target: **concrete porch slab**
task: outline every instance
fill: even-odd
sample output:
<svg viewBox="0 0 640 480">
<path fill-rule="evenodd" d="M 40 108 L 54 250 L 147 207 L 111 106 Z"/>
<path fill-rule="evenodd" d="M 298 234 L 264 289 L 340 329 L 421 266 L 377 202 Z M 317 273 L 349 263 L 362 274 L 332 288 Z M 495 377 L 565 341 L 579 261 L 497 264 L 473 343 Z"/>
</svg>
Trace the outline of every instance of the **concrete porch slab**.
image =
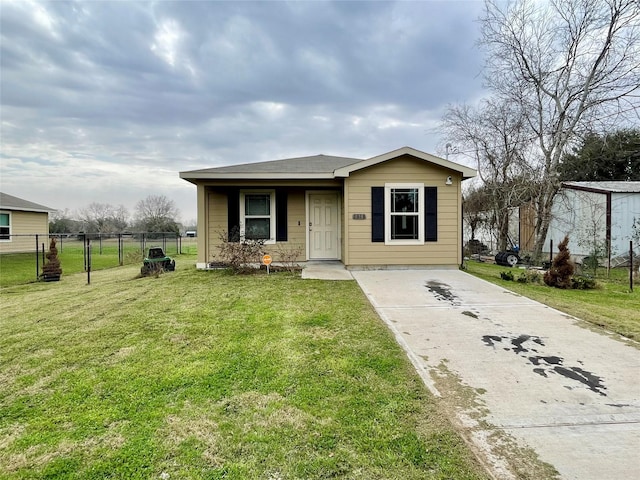
<svg viewBox="0 0 640 480">
<path fill-rule="evenodd" d="M 340 261 L 334 261 L 330 260 L 326 261 L 314 260 L 303 263 L 302 278 L 305 279 L 336 280 L 353 280 L 353 276 Z"/>
</svg>

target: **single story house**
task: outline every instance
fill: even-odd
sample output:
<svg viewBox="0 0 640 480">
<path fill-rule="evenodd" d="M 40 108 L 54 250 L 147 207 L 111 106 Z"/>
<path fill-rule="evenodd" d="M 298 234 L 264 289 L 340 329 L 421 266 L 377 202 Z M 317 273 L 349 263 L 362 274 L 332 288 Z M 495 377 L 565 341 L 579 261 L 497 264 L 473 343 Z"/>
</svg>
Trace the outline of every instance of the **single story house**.
<svg viewBox="0 0 640 480">
<path fill-rule="evenodd" d="M 198 234 L 198 268 L 205 268 L 216 259 L 221 242 L 225 239 L 263 239 L 267 250 L 277 263 L 279 252 L 298 252 L 296 261 L 319 260 L 339 260 L 348 268 L 381 268 L 389 266 L 458 266 L 462 261 L 462 181 L 477 175 L 475 170 L 409 147 L 405 147 L 367 159 L 320 155 L 180 172 L 180 177 L 197 186 Z"/>
<path fill-rule="evenodd" d="M 0 253 L 13 253 L 33 251 L 36 247 L 35 234 L 49 236 L 49 226 L 48 213 L 56 210 L 45 206 L 4 193 L 0 193 Z"/>
<path fill-rule="evenodd" d="M 562 187 L 555 199 L 552 209 L 552 219 L 545 244 L 547 252 L 551 239 L 554 243 L 554 248 L 567 234 L 570 240 L 569 249 L 574 256 L 581 258 L 592 254 L 595 248 L 614 257 L 628 253 L 630 241 L 635 240 L 635 249 L 638 245 L 640 232 L 640 181 L 599 181 L 595 182 L 563 182 Z"/>
</svg>

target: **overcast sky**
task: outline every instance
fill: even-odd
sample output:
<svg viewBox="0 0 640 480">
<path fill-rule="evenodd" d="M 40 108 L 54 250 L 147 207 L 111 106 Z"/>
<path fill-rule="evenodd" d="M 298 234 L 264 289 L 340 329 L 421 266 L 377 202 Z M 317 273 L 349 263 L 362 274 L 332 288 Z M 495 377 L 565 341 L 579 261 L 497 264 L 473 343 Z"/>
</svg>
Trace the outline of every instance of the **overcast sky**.
<svg viewBox="0 0 640 480">
<path fill-rule="evenodd" d="M 196 187 L 178 178 L 179 171 L 324 153 L 365 159 L 406 145 L 444 156 L 441 140 L 435 129 L 448 103 L 473 102 L 483 95 L 481 77 L 482 58 L 476 44 L 483 5 L 479 1 L 351 2 L 241 2 L 186 1 L 126 2 L 4 1 L 0 3 L 1 66 L 1 166 L 0 191 L 58 209 L 76 210 L 95 202 L 126 206 L 132 214 L 136 202 L 151 194 L 164 194 L 175 202 L 185 223 L 196 217 Z"/>
</svg>

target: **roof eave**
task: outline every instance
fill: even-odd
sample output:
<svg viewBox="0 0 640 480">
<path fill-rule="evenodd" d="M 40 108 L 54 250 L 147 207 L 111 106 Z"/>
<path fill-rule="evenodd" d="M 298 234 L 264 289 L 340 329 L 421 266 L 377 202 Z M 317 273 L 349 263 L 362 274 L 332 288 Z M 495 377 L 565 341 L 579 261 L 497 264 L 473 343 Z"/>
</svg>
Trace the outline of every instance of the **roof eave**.
<svg viewBox="0 0 640 480">
<path fill-rule="evenodd" d="M 594 185 L 599 182 L 589 182 L 589 185 L 581 184 L 581 182 L 576 182 L 569 181 L 565 182 L 562 182 L 562 187 L 572 190 L 584 191 L 587 192 L 604 194 L 613 193 L 619 193 L 623 194 L 628 193 L 640 193 L 640 189 L 635 190 L 633 189 L 626 189 L 608 188 L 604 186 L 600 186 Z M 640 183 L 640 182 L 628 182 L 631 183 Z"/>
<path fill-rule="evenodd" d="M 333 173 L 305 173 L 293 175 L 290 173 L 248 173 L 244 174 L 238 173 L 212 173 L 200 172 L 196 173 L 192 172 L 180 172 L 180 178 L 196 183 L 192 181 L 213 180 L 323 180 L 335 178 Z"/>
<path fill-rule="evenodd" d="M 349 177 L 352 172 L 372 166 L 403 155 L 410 155 L 422 160 L 427 161 L 447 169 L 461 173 L 464 180 L 475 177 L 478 174 L 476 170 L 424 152 L 408 147 L 403 147 L 371 158 L 336 170 L 334 173 L 336 177 Z"/>
<path fill-rule="evenodd" d="M 58 211 L 55 209 L 39 209 L 23 207 L 0 205 L 0 210 L 17 211 L 36 213 L 52 213 Z"/>
</svg>

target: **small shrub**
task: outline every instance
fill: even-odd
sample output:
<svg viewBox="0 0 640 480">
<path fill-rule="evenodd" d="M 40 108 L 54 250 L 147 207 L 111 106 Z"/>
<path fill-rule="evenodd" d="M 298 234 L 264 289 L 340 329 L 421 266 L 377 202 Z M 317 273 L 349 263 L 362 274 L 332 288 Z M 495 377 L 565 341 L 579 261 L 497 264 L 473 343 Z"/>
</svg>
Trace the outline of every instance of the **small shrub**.
<svg viewBox="0 0 640 480">
<path fill-rule="evenodd" d="M 501 279 L 509 281 L 513 281 L 514 279 L 514 275 L 512 271 L 502 271 L 504 272 L 500 272 L 500 275 Z"/>
<path fill-rule="evenodd" d="M 302 255 L 303 251 L 302 245 L 298 244 L 299 245 L 286 246 L 282 244 L 277 244 L 274 248 L 276 254 L 279 262 L 280 262 L 286 271 L 293 272 L 300 270 L 300 266 L 297 260 Z"/>
<path fill-rule="evenodd" d="M 586 257 L 582 260 L 582 264 L 585 269 L 593 270 L 594 274 L 598 271 L 597 270 L 600 265 L 600 261 L 599 257 L 595 254 L 592 253 L 592 254 Z"/>
<path fill-rule="evenodd" d="M 593 289 L 597 288 L 597 284 L 595 279 L 589 276 L 585 275 L 578 275 L 571 278 L 572 283 L 572 288 L 575 289 L 584 290 Z"/>
<path fill-rule="evenodd" d="M 518 276 L 517 281 L 520 283 L 530 283 L 539 284 L 541 281 L 541 275 L 537 271 L 533 270 L 525 270 Z"/>
<path fill-rule="evenodd" d="M 218 248 L 220 252 L 219 256 L 222 262 L 226 264 L 236 273 L 241 273 L 252 272 L 259 268 L 264 252 L 264 240 L 241 240 L 238 230 L 234 229 L 229 236 L 226 231 L 222 231 L 219 236 L 221 243 Z"/>
<path fill-rule="evenodd" d="M 571 288 L 572 284 L 571 279 L 574 272 L 574 266 L 570 259 L 570 253 L 567 246 L 569 242 L 569 237 L 565 236 L 563 240 L 558 246 L 559 253 L 554 258 L 551 266 L 544 276 L 544 282 L 549 286 L 564 289 Z"/>
</svg>

